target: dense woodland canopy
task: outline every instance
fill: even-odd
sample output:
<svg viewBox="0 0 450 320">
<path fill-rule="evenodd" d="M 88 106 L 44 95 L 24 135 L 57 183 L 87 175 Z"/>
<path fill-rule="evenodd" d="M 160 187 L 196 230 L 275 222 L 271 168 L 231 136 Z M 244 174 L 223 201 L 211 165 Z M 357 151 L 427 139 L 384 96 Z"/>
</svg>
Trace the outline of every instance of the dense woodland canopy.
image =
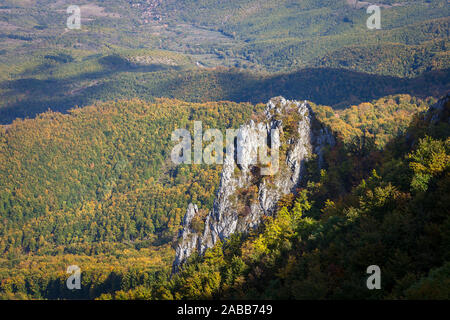
<svg viewBox="0 0 450 320">
<path fill-rule="evenodd" d="M 225 243 L 219 243 L 202 257 L 196 256 L 174 277 L 147 287 L 143 286 L 129 291 L 121 290 L 113 294 L 102 294 L 101 299 L 137 299 L 141 298 L 166 299 L 209 299 L 213 298 L 266 299 L 450 299 L 450 258 L 449 235 L 450 219 L 448 215 L 450 154 L 449 124 L 450 104 L 448 99 L 441 114 L 441 121 L 431 124 L 426 115 L 417 115 L 405 135 L 398 136 L 390 141 L 382 152 L 367 141 L 358 147 L 341 142 L 327 154 L 327 169 L 309 168 L 309 182 L 296 194 L 281 199 L 276 217 L 268 217 L 262 228 L 249 234 L 237 234 Z M 382 273 L 382 290 L 366 290 L 366 267 L 373 264 L 380 266 Z"/>
<path fill-rule="evenodd" d="M 245 274 L 231 275 L 225 287 L 222 271 L 229 265 L 211 262 L 215 269 L 199 274 L 200 280 L 220 284 L 219 288 L 198 288 L 195 294 L 184 292 L 179 281 L 190 290 L 196 288 L 184 282 L 198 275 L 192 270 L 210 262 L 194 263 L 168 284 L 167 279 L 174 252 L 172 246 L 188 203 L 193 202 L 206 211 L 211 208 L 219 180 L 220 166 L 174 166 L 170 161 L 171 133 L 176 127 L 192 129 L 194 120 L 202 120 L 204 127 L 234 128 L 262 110 L 263 105 L 239 104 L 227 102 L 197 104 L 164 99 L 149 104 L 136 99 L 109 103 L 73 110 L 67 115 L 51 112 L 45 113 L 32 120 L 20 120 L 2 128 L 0 139 L 1 218 L 4 222 L 1 227 L 0 248 L 3 252 L 0 273 L 2 298 L 33 298 L 127 298 L 214 297 Z M 369 212 L 375 209 L 360 202 L 385 203 L 378 196 L 389 197 L 393 209 L 401 202 L 430 190 L 419 184 L 434 181 L 434 169 L 439 178 L 447 169 L 428 163 L 410 168 L 407 152 L 421 161 L 420 148 L 434 148 L 448 157 L 448 142 L 441 137 L 424 138 L 409 152 L 405 146 L 397 147 L 406 132 L 411 133 L 410 123 L 417 113 L 425 111 L 434 99 L 423 100 L 406 95 L 391 96 L 338 111 L 326 106 L 312 105 L 318 119 L 331 128 L 340 142 L 327 156 L 327 169 L 319 172 L 312 166 L 309 173 L 310 181 L 298 197 L 286 197 L 277 218 L 268 220 L 263 234 L 237 236 L 225 248 L 233 243 L 236 251 L 224 260 L 240 264 L 239 272 L 254 270 L 253 265 L 266 255 L 274 261 L 266 264 L 276 269 L 288 260 L 278 256 L 278 241 L 292 242 L 288 247 L 303 245 L 295 228 L 305 223 L 322 228 L 328 219 L 353 219 L 363 213 L 369 220 L 374 218 Z M 83 268 L 83 291 L 74 293 L 66 290 L 64 266 L 76 261 Z M 237 260 L 246 246 L 251 246 L 245 256 L 255 258 L 250 262 Z M 324 233 L 324 248 L 334 239 Z M 344 229 L 338 235 L 352 238 Z M 360 193 L 370 198 L 362 200 Z M 446 203 L 444 198 L 435 204 Z M 223 250 L 217 247 L 214 252 Z"/>
</svg>

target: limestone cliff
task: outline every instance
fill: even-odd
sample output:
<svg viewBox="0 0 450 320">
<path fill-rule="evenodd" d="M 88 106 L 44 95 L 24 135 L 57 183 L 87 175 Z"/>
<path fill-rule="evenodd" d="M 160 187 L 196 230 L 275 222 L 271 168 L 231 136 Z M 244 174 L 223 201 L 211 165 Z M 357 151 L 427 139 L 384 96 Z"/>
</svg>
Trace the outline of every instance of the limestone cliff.
<svg viewBox="0 0 450 320">
<path fill-rule="evenodd" d="M 183 221 L 183 228 L 180 232 L 173 269 L 175 273 L 191 254 L 196 251 L 202 254 L 219 240 L 224 240 L 236 232 L 246 232 L 259 225 L 264 215 L 271 215 L 275 213 L 278 200 L 284 195 L 294 192 L 301 182 L 304 175 L 306 160 L 318 161 L 320 167 L 322 160 L 322 154 L 325 146 L 334 144 L 334 139 L 330 131 L 316 120 L 308 102 L 288 101 L 281 97 L 271 99 L 268 103 L 264 113 L 256 123 L 252 120 L 240 128 L 238 138 L 234 144 L 227 145 L 227 153 L 224 160 L 223 169 L 219 189 L 212 209 L 206 217 L 203 232 L 199 233 L 192 227 L 192 220 L 198 213 L 198 207 L 190 203 Z M 277 163 L 271 162 L 265 166 L 258 163 L 258 147 L 263 135 L 269 138 L 264 140 L 267 145 L 268 152 L 274 153 L 279 152 L 279 159 Z"/>
</svg>

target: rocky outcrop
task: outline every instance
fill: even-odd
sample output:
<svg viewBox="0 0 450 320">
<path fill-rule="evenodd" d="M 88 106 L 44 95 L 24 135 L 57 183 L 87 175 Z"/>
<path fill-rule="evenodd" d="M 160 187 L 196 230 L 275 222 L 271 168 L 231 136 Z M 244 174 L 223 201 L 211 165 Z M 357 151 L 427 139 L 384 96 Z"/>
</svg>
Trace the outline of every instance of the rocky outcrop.
<svg viewBox="0 0 450 320">
<path fill-rule="evenodd" d="M 191 224 L 193 219 L 198 213 L 198 207 L 192 203 L 188 205 L 187 211 L 185 215 L 183 220 L 183 224 L 184 228 L 180 233 L 179 238 L 180 243 L 177 248 L 175 261 L 174 261 L 173 265 L 175 269 L 180 265 L 197 249 L 197 245 L 199 238 L 199 234 L 193 229 Z"/>
<path fill-rule="evenodd" d="M 430 107 L 426 113 L 425 118 L 425 120 L 429 122 L 432 126 L 440 122 L 445 122 L 450 123 L 450 94 L 447 94 L 445 97 L 441 98 L 438 102 L 431 106 Z"/>
<path fill-rule="evenodd" d="M 306 161 L 311 160 L 318 161 L 320 166 L 322 162 L 322 154 L 325 146 L 334 144 L 334 139 L 330 131 L 319 123 L 315 118 L 311 109 L 307 102 L 288 101 L 281 97 L 277 97 L 270 100 L 259 122 L 252 121 L 240 127 L 237 137 L 234 142 L 227 146 L 227 153 L 224 160 L 223 169 L 219 189 L 212 209 L 206 217 L 203 233 L 199 234 L 193 229 L 191 223 L 198 211 L 195 205 L 190 204 L 185 215 L 173 266 L 175 273 L 191 254 L 196 251 L 202 254 L 219 240 L 225 240 L 236 232 L 247 232 L 259 225 L 263 216 L 274 214 L 278 201 L 284 195 L 294 192 L 301 182 L 304 175 Z M 261 165 L 261 151 L 257 152 L 262 142 L 270 155 L 270 161 Z"/>
</svg>

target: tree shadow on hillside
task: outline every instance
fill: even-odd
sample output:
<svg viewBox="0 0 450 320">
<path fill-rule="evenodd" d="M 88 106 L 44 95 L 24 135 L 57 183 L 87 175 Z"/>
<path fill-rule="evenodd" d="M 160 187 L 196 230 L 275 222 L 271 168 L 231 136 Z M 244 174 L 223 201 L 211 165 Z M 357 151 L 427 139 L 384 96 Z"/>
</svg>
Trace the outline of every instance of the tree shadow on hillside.
<svg viewBox="0 0 450 320">
<path fill-rule="evenodd" d="M 64 113 L 76 106 L 83 107 L 94 103 L 99 100 L 106 100 L 105 97 L 112 100 L 125 97 L 114 93 L 116 91 L 104 82 L 115 78 L 118 74 L 125 73 L 147 73 L 149 74 L 159 72 L 180 71 L 183 67 L 157 64 L 139 65 L 132 65 L 122 58 L 114 56 L 107 56 L 99 59 L 99 63 L 104 67 L 99 71 L 89 72 L 74 76 L 61 79 L 51 78 L 43 80 L 34 78 L 25 78 L 7 81 L 0 83 L 0 90 L 4 92 L 2 98 L 8 101 L 2 106 L 0 106 L 0 124 L 8 124 L 17 118 L 32 118 L 41 113 L 50 110 Z M 18 98 L 22 96 L 26 97 L 24 99 Z"/>
<path fill-rule="evenodd" d="M 439 97 L 446 93 L 450 88 L 449 76 L 450 69 L 427 73 L 413 79 L 369 74 L 342 69 L 320 68 L 314 69 L 310 68 L 287 74 L 280 74 L 257 80 L 249 87 L 237 93 L 243 101 L 249 101 L 254 103 L 265 102 L 272 97 L 281 95 L 288 99 L 307 100 L 320 104 L 327 105 L 337 108 L 342 108 L 380 98 L 384 96 L 396 94 L 408 94 L 420 97 L 434 96 Z"/>
<path fill-rule="evenodd" d="M 9 81 L 0 84 L 4 98 L 11 100 L 0 108 L 0 124 L 7 124 L 18 118 L 33 117 L 49 109 L 55 111 L 64 112 L 76 106 L 80 107 L 92 104 L 97 101 L 113 100 L 123 98 L 134 98 L 151 99 L 155 97 L 163 97 L 176 98 L 192 102 L 201 102 L 226 100 L 240 102 L 265 103 L 272 97 L 281 95 L 288 99 L 309 100 L 315 103 L 341 108 L 389 95 L 406 93 L 417 97 L 440 96 L 450 91 L 450 69 L 430 72 L 415 78 L 400 78 L 361 73 L 343 69 L 320 68 L 314 69 L 305 69 L 286 74 L 266 75 L 248 72 L 236 69 L 192 70 L 181 70 L 182 67 L 154 65 L 132 67 L 123 59 L 119 61 L 113 57 L 103 57 L 100 62 L 104 67 L 102 71 L 83 74 L 61 80 L 57 79 L 41 80 L 32 78 Z M 140 75 L 139 79 L 129 74 Z M 17 97 L 26 96 L 22 100 Z"/>
</svg>

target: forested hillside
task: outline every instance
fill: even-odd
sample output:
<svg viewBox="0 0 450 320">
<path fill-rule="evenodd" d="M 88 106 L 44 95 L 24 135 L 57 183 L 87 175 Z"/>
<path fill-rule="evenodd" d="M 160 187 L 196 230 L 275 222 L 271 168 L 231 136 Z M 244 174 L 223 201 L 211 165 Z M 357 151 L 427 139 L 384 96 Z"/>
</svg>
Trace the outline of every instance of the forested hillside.
<svg viewBox="0 0 450 320">
<path fill-rule="evenodd" d="M 85 297 L 94 298 L 103 293 L 132 289 L 137 284 L 149 287 L 158 279 L 167 277 L 174 252 L 172 247 L 188 202 L 196 203 L 202 210 L 210 209 L 219 180 L 220 166 L 197 165 L 176 167 L 170 162 L 171 134 L 174 128 L 192 128 L 194 120 L 202 120 L 205 128 L 234 128 L 262 109 L 262 105 L 239 104 L 227 102 L 198 104 L 162 99 L 150 104 L 139 100 L 112 102 L 73 110 L 67 115 L 51 112 L 45 113 L 32 120 L 16 121 L 11 125 L 2 127 L 0 139 L 0 167 L 1 195 L 0 211 L 2 222 L 0 248 L 3 252 L 1 266 L 2 297 Z M 414 114 L 427 108 L 433 100 L 424 100 L 405 95 L 388 97 L 335 113 L 330 107 L 312 105 L 319 119 L 330 126 L 343 142 L 333 153 L 328 188 L 338 188 L 340 193 L 356 184 L 380 161 L 379 150 L 392 138 L 405 132 Z M 75 261 L 86 271 L 83 282 L 93 290 L 74 293 L 64 291 L 64 271 L 62 266 Z"/>
<path fill-rule="evenodd" d="M 426 70 L 440 69 L 439 65 L 448 65 L 447 45 L 449 36 L 448 20 L 449 12 L 448 4 L 444 1 L 378 1 L 374 3 L 382 7 L 382 29 L 372 32 L 366 28 L 368 2 L 345 0 L 340 1 L 318 0 L 301 1 L 287 0 L 278 1 L 266 0 L 256 1 L 242 0 L 226 2 L 219 2 L 214 0 L 198 1 L 186 0 L 182 1 L 165 1 L 161 5 L 169 9 L 169 17 L 173 16 L 186 22 L 218 30 L 240 42 L 234 47 L 228 48 L 218 53 L 229 59 L 237 57 L 247 62 L 263 66 L 271 71 L 310 66 L 316 58 L 327 57 L 322 63 L 365 72 L 403 76 L 417 75 Z M 341 58 L 346 56 L 349 50 L 358 52 L 357 60 L 366 61 L 359 64 L 350 57 L 344 62 Z M 438 46 L 431 49 L 434 40 L 443 40 L 444 47 Z M 415 51 L 417 56 L 404 54 L 405 51 Z M 415 65 L 411 66 L 408 60 L 415 58 Z M 394 66 L 382 67 L 394 62 Z M 401 50 L 391 49 L 397 45 Z"/>
<path fill-rule="evenodd" d="M 132 299 L 141 297 L 179 299 L 258 299 L 450 299 L 450 261 L 448 204 L 449 200 L 450 127 L 448 121 L 450 113 L 450 97 L 430 114 L 416 116 L 407 133 L 391 140 L 383 152 L 378 151 L 366 136 L 359 145 L 340 143 L 327 156 L 327 168 L 317 172 L 317 168 L 309 167 L 309 181 L 294 195 L 287 196 L 279 202 L 279 210 L 276 217 L 268 217 L 263 227 L 248 234 L 237 234 L 224 243 L 219 243 L 202 257 L 193 257 L 185 267 L 170 280 L 159 282 L 152 286 L 102 295 L 104 299 Z M 382 273 L 382 285 L 380 290 L 367 290 L 366 283 L 367 275 L 366 270 L 369 265 L 378 265 Z"/>
<path fill-rule="evenodd" d="M 79 81 L 78 76 L 71 79 L 24 79 L 4 82 L 4 93 L 0 95 L 6 102 L 0 110 L 0 123 L 7 124 L 19 117 L 32 117 L 49 109 L 62 112 L 77 106 L 83 106 L 98 102 L 139 97 L 151 102 L 157 97 L 170 97 L 192 102 L 223 101 L 262 103 L 274 96 L 282 95 L 290 99 L 306 99 L 337 108 L 342 108 L 388 95 L 408 93 L 421 98 L 438 97 L 450 90 L 448 79 L 450 75 L 450 69 L 430 72 L 412 79 L 373 75 L 340 69 L 319 68 L 313 69 L 305 69 L 295 72 L 278 74 L 254 73 L 243 70 L 218 68 L 213 70 L 194 70 L 176 71 L 170 70 L 150 72 L 110 70 L 106 69 L 100 72 L 89 75 L 89 85 Z"/>
<path fill-rule="evenodd" d="M 219 1 L 215 0 L 195 1 L 149 1 L 135 0 L 79 1 L 82 30 L 71 30 L 66 27 L 68 1 L 4 1 L 0 8 L 0 124 L 7 124 L 18 118 L 33 117 L 48 110 L 65 111 L 76 106 L 87 106 L 99 101 L 139 98 L 149 100 L 158 97 L 176 98 L 192 102 L 226 100 L 259 103 L 278 95 L 293 99 L 308 99 L 326 105 L 344 107 L 393 94 L 410 94 L 424 98 L 429 96 L 440 97 L 448 91 L 448 75 L 449 6 L 446 0 L 420 1 L 378 1 L 381 8 L 382 30 L 371 30 L 366 27 L 366 2 L 343 0 L 336 1 L 256 0 Z"/>
<path fill-rule="evenodd" d="M 0 299 L 224 299 L 228 298 L 279 299 L 415 299 L 430 298 L 449 299 L 450 221 L 448 217 L 450 144 L 448 94 L 450 90 L 450 7 L 447 0 L 378 0 L 374 3 L 380 10 L 380 28 L 368 27 L 370 2 L 353 0 L 158 0 L 3 0 L 0 9 Z M 273 215 L 264 211 L 264 222 L 257 229 L 237 234 L 207 250 L 204 256 L 193 255 L 177 274 L 170 275 L 178 239 L 188 204 L 198 207 L 194 231 L 205 230 L 204 221 L 214 205 L 222 172 L 222 165 L 175 165 L 171 160 L 173 130 L 185 128 L 193 133 L 195 121 L 202 121 L 203 130 L 238 128 L 245 123 L 254 123 L 267 116 L 263 111 L 271 97 L 282 97 L 304 103 L 305 115 L 291 113 L 272 119 L 277 127 L 285 124 L 302 151 L 299 180 L 273 203 Z M 320 154 L 321 169 L 315 161 L 304 162 L 315 154 L 296 135 L 300 122 L 312 118 L 302 136 L 308 138 L 313 130 L 326 132 L 330 142 Z M 370 264 L 382 267 L 383 290 L 370 291 L 365 287 L 366 269 Z M 68 265 L 79 265 L 82 271 L 82 290 L 68 290 L 66 285 Z M 258 192 L 252 187 L 240 191 L 244 204 Z M 79 29 L 70 23 L 77 20 L 79 11 Z"/>
<path fill-rule="evenodd" d="M 116 273 L 128 268 L 144 269 L 147 273 L 153 270 L 168 270 L 173 254 L 170 244 L 177 231 L 188 202 L 194 201 L 205 207 L 210 206 L 219 179 L 220 167 L 206 165 L 175 167 L 170 160 L 170 152 L 173 145 L 169 137 L 175 128 L 192 128 L 194 120 L 201 119 L 205 127 L 223 128 L 236 126 L 259 108 L 246 104 L 222 103 L 192 104 L 174 100 L 159 100 L 151 105 L 136 99 L 93 106 L 82 109 L 74 109 L 67 115 L 51 112 L 45 113 L 33 120 L 18 121 L 1 129 L 0 148 L 0 214 L 2 221 L 0 236 L 2 292 L 26 293 L 30 284 L 40 290 L 34 297 L 57 298 L 59 292 L 33 281 L 49 281 L 62 272 L 58 267 L 68 261 L 77 261 L 85 269 L 92 269 L 94 279 L 85 281 L 98 281 L 95 275 L 101 274 L 104 280 L 113 269 Z M 36 276 L 36 267 L 44 273 Z M 8 280 L 11 275 L 14 279 L 11 285 Z"/>
</svg>

